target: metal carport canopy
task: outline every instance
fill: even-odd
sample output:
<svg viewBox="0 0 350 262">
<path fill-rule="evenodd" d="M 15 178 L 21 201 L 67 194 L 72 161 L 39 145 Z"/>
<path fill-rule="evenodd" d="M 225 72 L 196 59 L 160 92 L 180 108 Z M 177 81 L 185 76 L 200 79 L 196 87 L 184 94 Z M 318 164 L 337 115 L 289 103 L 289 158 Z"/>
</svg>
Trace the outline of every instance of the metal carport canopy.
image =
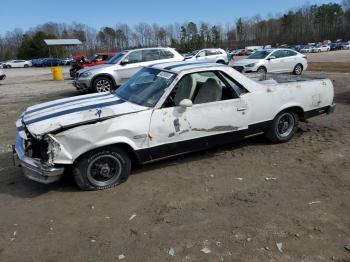
<svg viewBox="0 0 350 262">
<path fill-rule="evenodd" d="M 80 45 L 83 43 L 80 40 L 76 39 L 45 39 L 44 42 L 49 46 L 57 46 L 61 45 L 65 46 L 72 45 Z"/>
</svg>

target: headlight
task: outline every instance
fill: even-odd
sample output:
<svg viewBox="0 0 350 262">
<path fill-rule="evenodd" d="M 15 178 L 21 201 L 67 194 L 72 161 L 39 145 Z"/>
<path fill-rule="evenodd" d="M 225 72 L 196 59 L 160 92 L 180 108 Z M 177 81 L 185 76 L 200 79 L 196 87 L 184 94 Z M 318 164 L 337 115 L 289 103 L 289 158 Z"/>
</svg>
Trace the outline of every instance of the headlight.
<svg viewBox="0 0 350 262">
<path fill-rule="evenodd" d="M 253 63 L 246 65 L 246 67 L 253 67 L 257 64 L 256 63 Z"/>
<path fill-rule="evenodd" d="M 90 76 L 91 75 L 93 74 L 90 72 L 85 72 L 83 73 L 79 76 L 85 78 Z"/>
<path fill-rule="evenodd" d="M 54 162 L 54 160 L 58 153 L 59 152 L 61 151 L 61 147 L 57 140 L 52 136 L 50 134 L 45 137 L 45 141 L 47 142 L 47 148 L 48 164 L 53 164 Z"/>
</svg>

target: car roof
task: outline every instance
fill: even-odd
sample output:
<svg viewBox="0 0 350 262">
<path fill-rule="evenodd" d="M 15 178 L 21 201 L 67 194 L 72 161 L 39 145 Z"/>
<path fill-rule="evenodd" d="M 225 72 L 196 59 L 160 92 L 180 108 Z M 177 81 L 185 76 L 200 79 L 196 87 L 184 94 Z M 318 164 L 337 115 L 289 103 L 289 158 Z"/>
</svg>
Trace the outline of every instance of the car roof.
<svg viewBox="0 0 350 262">
<path fill-rule="evenodd" d="M 196 62 L 190 62 L 182 61 L 180 62 L 173 62 L 159 63 L 148 66 L 149 67 L 158 69 L 162 70 L 171 71 L 175 73 L 178 73 L 184 71 L 202 68 L 206 68 L 211 67 L 209 68 L 227 67 L 227 65 L 220 64 L 216 63 Z"/>
</svg>

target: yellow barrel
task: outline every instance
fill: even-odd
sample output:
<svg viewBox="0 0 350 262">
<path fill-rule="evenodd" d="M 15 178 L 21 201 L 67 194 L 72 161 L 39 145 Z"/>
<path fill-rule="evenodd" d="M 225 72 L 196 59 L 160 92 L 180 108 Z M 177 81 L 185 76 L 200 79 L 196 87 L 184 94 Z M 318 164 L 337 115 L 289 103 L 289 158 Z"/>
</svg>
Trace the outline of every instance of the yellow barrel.
<svg viewBox="0 0 350 262">
<path fill-rule="evenodd" d="M 53 66 L 52 68 L 51 66 L 52 75 L 54 80 L 63 80 L 63 71 L 62 73 L 63 69 L 62 66 Z"/>
</svg>

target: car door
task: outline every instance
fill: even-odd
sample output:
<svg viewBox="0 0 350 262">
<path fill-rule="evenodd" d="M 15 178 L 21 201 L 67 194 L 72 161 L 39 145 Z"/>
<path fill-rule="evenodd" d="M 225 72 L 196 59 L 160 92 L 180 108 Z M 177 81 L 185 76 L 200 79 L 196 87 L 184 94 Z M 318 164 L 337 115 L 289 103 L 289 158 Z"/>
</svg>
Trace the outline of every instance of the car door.
<svg viewBox="0 0 350 262">
<path fill-rule="evenodd" d="M 199 52 L 196 56 L 196 60 L 199 62 L 205 62 L 207 58 L 206 55 L 206 50 L 203 50 Z"/>
<path fill-rule="evenodd" d="M 128 79 L 142 68 L 143 57 L 142 50 L 134 50 L 129 53 L 123 60 L 118 68 L 115 72 L 115 73 L 117 77 L 115 78 L 120 80 L 118 84 L 120 85 L 127 81 Z"/>
<path fill-rule="evenodd" d="M 297 53 L 291 50 L 283 50 L 285 54 L 284 55 L 285 63 L 287 68 L 285 72 L 293 72 L 295 67 L 298 63 Z"/>
<path fill-rule="evenodd" d="M 249 109 L 244 97 L 239 97 L 232 87 L 223 79 L 219 72 L 211 71 L 188 74 L 180 79 L 161 107 L 154 110 L 151 119 L 149 133 L 151 138 L 149 141 L 150 154 L 153 159 L 164 157 L 207 148 L 212 146 L 231 142 L 242 138 L 244 131 L 248 128 L 247 113 Z M 192 101 L 193 105 L 188 107 L 180 106 L 180 102 L 184 99 L 188 99 Z"/>
<path fill-rule="evenodd" d="M 286 72 L 288 69 L 288 67 L 285 62 L 286 61 L 284 55 L 285 57 L 285 53 L 284 50 L 276 50 L 271 54 L 269 58 L 270 58 L 267 64 L 267 66 L 268 72 L 277 73 Z"/>
</svg>

